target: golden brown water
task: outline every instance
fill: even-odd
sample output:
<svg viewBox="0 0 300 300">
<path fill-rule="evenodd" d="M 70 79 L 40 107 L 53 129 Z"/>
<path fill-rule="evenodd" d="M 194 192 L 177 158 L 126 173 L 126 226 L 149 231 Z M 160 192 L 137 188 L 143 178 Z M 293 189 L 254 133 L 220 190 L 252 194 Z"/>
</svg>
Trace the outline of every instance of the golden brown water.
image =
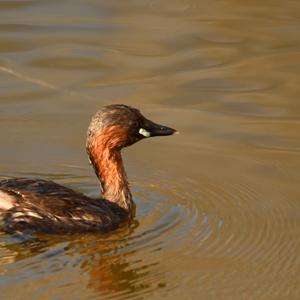
<svg viewBox="0 0 300 300">
<path fill-rule="evenodd" d="M 0 178 L 15 176 L 48 178 L 93 196 L 98 196 L 97 182 L 84 152 L 85 132 L 91 116 L 101 106 L 110 103 L 123 103 L 139 107 L 149 118 L 176 128 L 182 133 L 178 136 L 148 140 L 125 150 L 124 157 L 138 211 L 136 225 L 105 236 L 38 236 L 38 240 L 22 240 L 4 234 L 0 234 L 0 299 L 291 299 L 300 299 L 300 75 L 300 1 L 125 1 L 29 1 L 0 1 Z"/>
</svg>

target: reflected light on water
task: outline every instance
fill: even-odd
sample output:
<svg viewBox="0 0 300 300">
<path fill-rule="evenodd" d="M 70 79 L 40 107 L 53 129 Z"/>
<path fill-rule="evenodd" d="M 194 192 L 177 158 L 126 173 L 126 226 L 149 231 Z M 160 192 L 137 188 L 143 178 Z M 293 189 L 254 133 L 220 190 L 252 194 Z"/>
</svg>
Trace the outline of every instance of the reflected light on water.
<svg viewBox="0 0 300 300">
<path fill-rule="evenodd" d="M 93 0 L 85 1 L 25 1 L 0 1 L 0 136 L 1 140 L 0 179 L 8 177 L 34 177 L 50 179 L 94 197 L 99 197 L 99 186 L 84 152 L 85 134 L 91 115 L 104 104 L 123 103 L 137 107 L 149 118 L 178 129 L 181 135 L 142 142 L 122 152 L 137 207 L 135 224 L 107 235 L 46 236 L 42 235 L 0 235 L 0 292 L 3 299 L 220 299 L 298 299 L 300 295 L 299 226 L 300 111 L 299 100 L 299 3 L 291 0 L 266 2 L 256 1 L 133 1 L 121 2 Z"/>
</svg>

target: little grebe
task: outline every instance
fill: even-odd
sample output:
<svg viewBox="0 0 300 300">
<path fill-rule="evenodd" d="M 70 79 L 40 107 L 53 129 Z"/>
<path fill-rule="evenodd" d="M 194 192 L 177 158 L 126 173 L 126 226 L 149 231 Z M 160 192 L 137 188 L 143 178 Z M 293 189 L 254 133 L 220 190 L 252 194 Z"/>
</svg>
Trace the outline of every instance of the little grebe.
<svg viewBox="0 0 300 300">
<path fill-rule="evenodd" d="M 29 230 L 51 233 L 93 232 L 107 232 L 117 228 L 122 224 L 130 222 L 134 216 L 135 209 L 122 161 L 121 152 L 122 148 L 133 144 L 147 137 L 172 135 L 177 132 L 174 129 L 156 124 L 144 117 L 137 109 L 124 105 L 109 105 L 98 111 L 92 119 L 87 132 L 86 150 L 101 185 L 103 199 L 92 199 L 80 193 L 50 181 L 39 179 L 14 178 L 0 181 L 0 229 L 9 232 Z"/>
</svg>

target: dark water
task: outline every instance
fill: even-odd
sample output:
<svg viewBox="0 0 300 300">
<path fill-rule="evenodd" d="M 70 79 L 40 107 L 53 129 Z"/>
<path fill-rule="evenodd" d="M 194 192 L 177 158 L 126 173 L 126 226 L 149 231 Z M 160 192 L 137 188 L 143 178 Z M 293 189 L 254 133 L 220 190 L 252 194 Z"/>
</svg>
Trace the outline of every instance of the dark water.
<svg viewBox="0 0 300 300">
<path fill-rule="evenodd" d="M 300 101 L 300 1 L 82 1 L 24 1 L 0 1 L 0 177 L 22 176 L 47 178 L 96 197 L 100 190 L 84 152 L 85 132 L 92 114 L 102 106 L 111 103 L 123 103 L 139 107 L 149 118 L 178 129 L 181 135 L 144 141 L 123 151 L 126 167 L 137 206 L 137 224 L 109 235 L 37 236 L 37 240 L 21 240 L 13 236 L 0 234 L 0 299 L 263 299 L 300 299 Z"/>
</svg>

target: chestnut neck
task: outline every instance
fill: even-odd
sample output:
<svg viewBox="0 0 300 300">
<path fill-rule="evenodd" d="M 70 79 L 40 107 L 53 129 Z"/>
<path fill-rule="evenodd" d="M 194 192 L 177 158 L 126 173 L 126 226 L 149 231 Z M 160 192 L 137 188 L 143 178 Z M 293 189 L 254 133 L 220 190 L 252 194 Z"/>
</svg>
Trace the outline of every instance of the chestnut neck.
<svg viewBox="0 0 300 300">
<path fill-rule="evenodd" d="M 101 185 L 102 194 L 103 198 L 116 204 L 121 208 L 125 210 L 129 217 L 133 218 L 135 212 L 135 208 L 127 179 L 127 176 L 124 167 L 120 147 L 117 146 L 123 133 L 121 128 L 114 126 L 104 130 L 94 137 L 87 143 L 87 151 L 91 162 Z"/>
</svg>

